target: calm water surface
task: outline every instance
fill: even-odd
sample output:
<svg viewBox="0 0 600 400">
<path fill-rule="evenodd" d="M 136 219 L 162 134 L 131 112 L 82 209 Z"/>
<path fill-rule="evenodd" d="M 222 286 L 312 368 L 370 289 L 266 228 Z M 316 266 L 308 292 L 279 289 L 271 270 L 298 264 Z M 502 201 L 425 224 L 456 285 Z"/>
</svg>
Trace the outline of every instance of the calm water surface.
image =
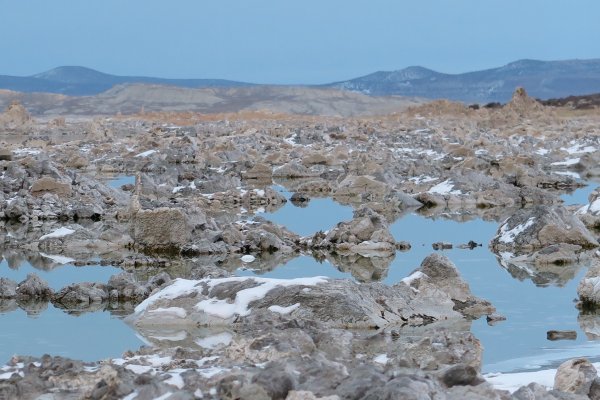
<svg viewBox="0 0 600 400">
<path fill-rule="evenodd" d="M 393 223 L 390 229 L 396 239 L 411 242 L 411 251 L 397 252 L 383 281 L 388 284 L 394 284 L 417 268 L 425 257 L 434 252 L 430 244 L 440 241 L 451 242 L 455 247 L 451 250 L 443 251 L 458 267 L 464 279 L 469 283 L 474 294 L 490 301 L 507 320 L 490 327 L 483 318 L 473 322 L 472 331 L 484 347 L 483 372 L 505 372 L 529 369 L 540 369 L 558 364 L 562 360 L 577 356 L 600 357 L 600 342 L 587 340 L 577 321 L 578 311 L 575 307 L 576 287 L 585 273 L 585 268 L 571 267 L 571 278 L 560 281 L 549 281 L 539 286 L 523 274 L 516 278 L 500 265 L 496 257 L 488 248 L 488 244 L 496 233 L 499 223 L 477 219 L 466 222 L 459 222 L 444 218 L 428 219 L 416 214 L 409 214 Z M 324 208 L 317 208 L 317 199 L 313 199 L 306 208 L 295 207 L 289 202 L 275 213 L 264 215 L 269 219 L 286 226 L 292 231 L 304 235 L 331 228 L 337 222 L 352 219 L 351 209 L 329 200 Z M 310 257 L 301 257 L 260 276 L 286 278 L 319 275 L 340 277 L 341 272 L 328 263 L 321 264 Z M 588 196 L 598 185 L 592 184 L 562 197 L 566 204 L 586 204 Z M 547 341 L 545 332 L 552 330 L 576 330 L 579 337 L 574 341 Z M 458 249 L 456 245 L 466 243 L 471 240 L 484 244 L 472 250 Z M 253 271 L 240 271 L 240 274 L 251 275 Z"/>
<path fill-rule="evenodd" d="M 116 175 L 118 176 L 111 177 L 107 182 L 108 186 L 112 187 L 113 188 L 119 188 L 123 185 L 130 184 L 135 184 L 135 176 L 133 175 Z"/>
<path fill-rule="evenodd" d="M 456 264 L 476 295 L 489 300 L 507 320 L 490 327 L 483 318 L 472 324 L 472 331 L 485 347 L 483 372 L 505 372 L 527 369 L 538 369 L 556 364 L 565 359 L 578 356 L 597 358 L 600 353 L 600 342 L 588 341 L 577 323 L 578 312 L 573 301 L 576 297 L 576 286 L 585 273 L 585 268 L 572 268 L 571 278 L 538 286 L 523 273 L 517 279 L 501 266 L 487 247 L 499 224 L 478 219 L 463 223 L 444 218 L 429 219 L 416 214 L 408 214 L 391 224 L 391 231 L 396 239 L 411 242 L 411 251 L 397 252 L 382 280 L 388 284 L 394 284 L 417 268 L 425 257 L 433 252 L 431 244 L 438 241 L 452 242 L 455 248 L 443 252 Z M 130 327 L 108 312 L 95 312 L 78 316 L 70 315 L 50 305 L 45 310 L 32 316 L 21 310 L 0 314 L 0 363 L 17 354 L 41 355 L 48 353 L 86 360 L 95 360 L 119 356 L 127 349 L 137 349 L 143 342 Z M 311 199 L 306 208 L 296 207 L 290 202 L 275 212 L 263 216 L 301 235 L 307 235 L 334 227 L 338 222 L 352 219 L 352 207 L 340 205 L 331 199 Z M 57 290 L 70 283 L 84 281 L 107 282 L 110 276 L 121 271 L 115 268 L 95 266 L 77 267 L 70 265 L 58 266 L 48 271 L 36 269 L 27 263 L 11 270 L 4 259 L 0 264 L 0 276 L 20 281 L 30 272 L 35 272 Z M 350 272 L 344 272 L 327 261 L 320 262 L 309 256 L 300 256 L 277 268 L 260 275 L 266 277 L 289 278 L 322 275 L 338 278 L 353 278 Z M 587 196 L 598 184 L 592 183 L 572 194 L 562 196 L 566 204 L 587 204 Z M 546 332 L 552 329 L 577 331 L 578 339 L 574 341 L 546 341 Z M 132 176 L 118 176 L 108 183 L 115 188 L 134 181 Z M 471 250 L 456 249 L 457 245 L 471 240 L 484 245 Z M 238 275 L 256 275 L 252 269 L 238 270 Z M 275 187 L 288 198 L 292 195 L 280 187 Z"/>
<path fill-rule="evenodd" d="M 107 312 L 93 312 L 80 315 L 68 314 L 49 303 L 40 309 L 29 313 L 19 308 L 13 311 L 0 312 L 0 364 L 4 364 L 14 354 L 39 356 L 46 354 L 58 355 L 88 361 L 120 356 L 126 350 L 139 348 L 143 343 L 132 329 L 116 317 Z M 108 282 L 109 277 L 122 271 L 119 269 L 107 266 L 94 266 L 76 267 L 72 265 L 60 265 L 48 270 L 34 268 L 31 264 L 24 262 L 17 267 L 9 268 L 7 261 L 3 260 L 0 264 L 0 276 L 19 282 L 26 278 L 28 273 L 35 273 L 41 278 L 47 281 L 50 287 L 56 291 L 69 284 L 79 282 Z"/>
<path fill-rule="evenodd" d="M 45 354 L 58 355 L 86 361 L 92 361 L 105 359 L 109 357 L 119 357 L 127 350 L 136 350 L 144 343 L 128 325 L 108 312 L 97 312 L 89 313 L 78 316 L 68 314 L 61 310 L 55 308 L 49 303 L 48 308 L 35 317 L 28 316 L 26 312 L 20 309 L 6 314 L 0 314 L 0 344 L 0 364 L 4 364 L 14 354 L 23 355 L 41 356 Z"/>
</svg>

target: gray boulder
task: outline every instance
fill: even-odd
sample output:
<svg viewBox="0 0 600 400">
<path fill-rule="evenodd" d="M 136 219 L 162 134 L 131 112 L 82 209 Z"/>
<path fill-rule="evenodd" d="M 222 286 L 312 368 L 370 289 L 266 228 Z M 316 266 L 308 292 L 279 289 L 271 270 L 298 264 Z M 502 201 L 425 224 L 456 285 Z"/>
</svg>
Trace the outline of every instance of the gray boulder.
<svg viewBox="0 0 600 400">
<path fill-rule="evenodd" d="M 20 282 L 16 289 L 17 297 L 20 299 L 49 299 L 53 293 L 52 289 L 48 286 L 47 282 L 40 278 L 35 274 L 30 273 L 24 281 Z"/>
<path fill-rule="evenodd" d="M 474 367 L 468 365 L 458 364 L 447 369 L 442 373 L 441 378 L 442 382 L 448 387 L 458 386 L 456 385 L 464 386 L 468 385 L 473 386 L 481 383 L 484 381 L 479 377 L 478 372 Z"/>
<path fill-rule="evenodd" d="M 171 282 L 171 278 L 168 273 L 164 272 L 162 272 L 150 278 L 146 284 L 150 291 L 152 291 L 167 284 Z"/>
<path fill-rule="evenodd" d="M 96 303 L 102 303 L 108 299 L 108 292 L 105 284 L 85 282 L 70 285 L 64 288 L 63 288 L 52 296 L 52 302 L 55 304 L 59 304 L 68 308 L 75 306 L 87 306 Z"/>
<path fill-rule="evenodd" d="M 463 316 L 474 317 L 492 313 L 494 309 L 488 302 L 480 300 L 472 295 L 467 284 L 459 277 L 456 269 L 447 258 L 433 254 L 424 261 L 422 267 L 411 276 L 392 287 L 378 283 L 358 284 L 347 280 L 333 280 L 324 278 L 274 279 L 247 277 L 236 277 L 193 281 L 180 279 L 156 293 L 138 306 L 134 315 L 128 319 L 137 326 L 184 325 L 230 326 L 236 322 L 258 319 L 290 316 L 298 320 L 319 321 L 331 327 L 352 328 L 376 328 L 395 323 L 413 325 L 420 325 L 448 319 L 459 319 Z"/>
<path fill-rule="evenodd" d="M 577 292 L 580 300 L 584 306 L 597 307 L 600 303 L 600 262 L 597 261 L 589 268 L 584 277 L 580 282 L 577 288 Z"/>
<path fill-rule="evenodd" d="M 70 183 L 61 182 L 55 179 L 50 177 L 44 176 L 35 181 L 31 186 L 30 191 L 32 195 L 36 196 L 40 196 L 46 193 L 52 193 L 57 195 L 61 197 L 67 197 L 71 195 L 71 191 L 72 189 Z"/>
<path fill-rule="evenodd" d="M 272 169 L 270 165 L 263 163 L 256 163 L 254 166 L 246 171 L 242 171 L 242 175 L 243 179 L 266 180 L 270 181 L 272 177 Z"/>
<path fill-rule="evenodd" d="M 376 180 L 371 176 L 358 176 L 350 175 L 340 182 L 334 193 L 334 197 L 340 198 L 341 197 L 359 197 L 367 192 L 370 196 L 381 197 L 390 191 L 390 187 L 386 183 Z"/>
<path fill-rule="evenodd" d="M 181 209 L 175 208 L 162 207 L 157 209 L 147 210 L 140 210 L 134 215 L 131 225 L 131 236 L 135 243 L 141 247 L 159 251 L 180 248 L 191 239 L 191 229 L 188 225 L 186 216 Z"/>
<path fill-rule="evenodd" d="M 577 216 L 587 227 L 595 229 L 600 228 L 600 188 L 595 189 L 589 196 L 589 203 L 585 205 L 576 211 Z"/>
<path fill-rule="evenodd" d="M 554 381 L 554 389 L 565 392 L 583 395 L 588 395 L 593 382 L 597 377 L 597 372 L 594 366 L 586 359 L 582 358 L 569 360 L 560 365 L 556 373 Z"/>
<path fill-rule="evenodd" d="M 420 266 L 401 282 L 417 290 L 421 290 L 422 287 L 432 284 L 439 290 L 446 294 L 455 304 L 454 309 L 468 316 L 477 318 L 483 315 L 491 314 L 495 309 L 489 302 L 480 299 L 472 295 L 468 283 L 461 278 L 458 270 L 454 264 L 445 256 L 437 253 L 433 253 L 424 259 Z"/>
<path fill-rule="evenodd" d="M 4 211 L 6 218 L 13 220 L 23 219 L 23 218 L 27 219 L 29 215 L 28 207 L 26 201 L 23 197 L 18 197 L 6 202 L 6 207 Z"/>
<path fill-rule="evenodd" d="M 326 233 L 318 232 L 311 237 L 303 239 L 308 246 L 314 249 L 333 249 L 342 254 L 358 254 L 368 257 L 390 257 L 394 255 L 396 250 L 396 242 L 389 230 L 388 224 L 386 220 L 383 216 L 368 208 L 364 207 L 354 212 L 354 217 L 351 221 L 338 223 L 335 227 Z"/>
<path fill-rule="evenodd" d="M 111 300 L 138 300 L 146 298 L 150 294 L 151 290 L 143 284 L 139 283 L 132 273 L 124 272 L 111 276 L 107 284 L 107 289 Z"/>
<path fill-rule="evenodd" d="M 599 244 L 581 221 L 561 206 L 548 207 L 538 206 L 528 209 L 521 209 L 505 221 L 499 228 L 496 236 L 492 240 L 490 247 L 497 253 L 511 253 L 518 254 L 535 252 L 559 244 L 567 244 L 579 247 L 571 247 L 567 250 L 574 252 L 578 252 L 582 250 L 596 248 Z M 560 259 L 565 259 L 564 253 Z"/>
<path fill-rule="evenodd" d="M 385 375 L 378 371 L 373 366 L 363 365 L 354 369 L 348 377 L 336 389 L 336 393 L 343 399 L 360 399 L 364 398 L 365 394 L 375 387 L 380 387 L 384 386 L 388 379 Z"/>
</svg>

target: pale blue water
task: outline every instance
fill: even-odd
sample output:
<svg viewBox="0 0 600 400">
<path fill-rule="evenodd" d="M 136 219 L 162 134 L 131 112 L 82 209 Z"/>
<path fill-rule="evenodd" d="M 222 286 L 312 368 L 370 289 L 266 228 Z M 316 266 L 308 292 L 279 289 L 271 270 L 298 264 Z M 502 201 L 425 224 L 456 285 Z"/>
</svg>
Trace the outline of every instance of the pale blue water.
<svg viewBox="0 0 600 400">
<path fill-rule="evenodd" d="M 26 262 L 22 263 L 17 269 L 9 269 L 6 260 L 0 263 L 0 277 L 12 279 L 18 283 L 25 279 L 28 273 L 34 273 L 47 282 L 50 287 L 56 291 L 72 283 L 89 282 L 99 282 L 106 283 L 111 276 L 123 272 L 120 269 L 109 266 L 85 266 L 77 267 L 69 264 L 56 266 L 51 270 L 44 270 L 35 268 Z"/>
<path fill-rule="evenodd" d="M 135 176 L 131 175 L 119 175 L 121 176 L 116 176 L 112 178 L 108 181 L 108 185 L 111 187 L 115 188 L 119 188 L 123 185 L 128 184 L 135 184 Z"/>
<path fill-rule="evenodd" d="M 263 214 L 264 217 L 274 222 L 285 226 L 293 232 L 303 236 L 310 235 L 315 233 L 320 230 L 325 231 L 332 228 L 339 222 L 352 219 L 353 211 L 351 207 L 342 205 L 329 198 L 313 198 L 308 203 L 307 207 L 298 207 L 294 205 L 289 201 L 282 207 L 273 213 Z M 289 200 L 291 193 L 280 186 L 273 187 L 282 194 Z"/>
<path fill-rule="evenodd" d="M 98 312 L 88 313 L 78 316 L 68 314 L 48 304 L 47 308 L 28 316 L 24 310 L 18 308 L 14 311 L 0 313 L 0 366 L 14 354 L 40 356 L 45 353 L 90 361 L 119 356 L 126 350 L 138 348 L 143 343 L 132 329 L 108 312 Z M 10 278 L 18 283 L 27 277 L 27 273 L 35 273 L 41 278 L 47 281 L 50 287 L 56 291 L 71 283 L 90 281 L 106 283 L 112 275 L 122 272 L 120 269 L 108 266 L 92 266 L 76 267 L 72 265 L 62 265 L 48 271 L 35 268 L 25 261 L 15 269 L 10 269 L 5 259 L 0 264 L 0 277 Z"/>
<path fill-rule="evenodd" d="M 584 205 L 589 203 L 588 197 L 600 184 L 599 182 L 595 181 L 589 181 L 585 187 L 576 190 L 570 193 L 559 196 L 563 199 L 565 205 L 576 205 L 574 204 Z"/>
<path fill-rule="evenodd" d="M 137 350 L 144 342 L 138 338 L 132 329 L 117 317 L 111 316 L 109 312 L 99 312 L 89 313 L 78 316 L 70 315 L 56 308 L 49 304 L 47 309 L 34 318 L 28 317 L 24 311 L 20 310 L 0 315 L 0 361 L 0 365 L 5 363 L 14 355 L 25 355 L 40 356 L 44 354 L 58 355 L 86 361 L 92 361 L 105 359 L 109 357 L 120 357 L 125 350 Z"/>
</svg>

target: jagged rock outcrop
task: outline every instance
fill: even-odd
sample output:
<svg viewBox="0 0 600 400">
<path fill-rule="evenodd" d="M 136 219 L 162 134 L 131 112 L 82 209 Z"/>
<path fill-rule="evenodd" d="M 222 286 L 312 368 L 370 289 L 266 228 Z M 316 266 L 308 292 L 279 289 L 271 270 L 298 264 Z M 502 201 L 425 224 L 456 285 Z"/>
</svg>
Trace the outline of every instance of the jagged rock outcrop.
<svg viewBox="0 0 600 400">
<path fill-rule="evenodd" d="M 36 274 L 30 273 L 24 281 L 20 282 L 16 288 L 16 297 L 20 299 L 31 300 L 43 301 L 49 299 L 53 294 L 53 290 L 49 287 L 47 282 L 37 276 Z"/>
<path fill-rule="evenodd" d="M 332 327 L 355 328 L 370 328 L 386 326 L 393 323 L 418 325 L 464 316 L 475 317 L 492 313 L 494 309 L 490 304 L 471 295 L 468 285 L 460 278 L 454 265 L 444 256 L 433 254 L 425 259 L 420 267 L 410 276 L 394 286 L 389 286 L 377 283 L 356 284 L 350 281 L 312 278 L 286 280 L 246 277 L 236 277 L 193 281 L 180 279 L 140 304 L 129 321 L 137 326 L 146 326 L 170 324 L 179 325 L 234 326 L 239 319 L 256 318 L 276 314 L 292 314 L 296 319 L 320 321 Z"/>
<path fill-rule="evenodd" d="M 28 111 L 21 103 L 17 101 L 12 101 L 9 105 L 5 111 L 0 116 L 0 127 L 9 130 L 23 130 L 27 128 L 32 123 L 32 119 Z"/>
<path fill-rule="evenodd" d="M 600 188 L 598 188 L 589 195 L 589 203 L 577 210 L 576 215 L 588 228 L 593 229 L 600 229 Z"/>
<path fill-rule="evenodd" d="M 307 246 L 314 249 L 327 249 L 334 250 L 341 254 L 359 254 L 365 256 L 390 257 L 395 253 L 396 247 L 396 242 L 389 230 L 387 222 L 385 218 L 379 214 L 368 208 L 364 207 L 359 210 L 355 211 L 353 220 L 346 222 L 340 222 L 332 229 L 327 232 L 317 232 L 314 236 L 303 239 L 303 243 Z"/>
<path fill-rule="evenodd" d="M 147 249 L 155 251 L 166 251 L 180 248 L 190 241 L 192 227 L 189 226 L 186 214 L 180 208 L 174 208 L 162 207 L 157 209 L 141 210 L 134 214 L 131 223 L 131 229 L 130 234 L 135 244 Z"/>
<path fill-rule="evenodd" d="M 490 247 L 504 259 L 510 259 L 525 254 L 527 259 L 532 262 L 543 260 L 548 263 L 571 263 L 579 259 L 579 255 L 584 251 L 598 247 L 598 243 L 594 237 L 576 217 L 561 206 L 548 207 L 538 206 L 532 208 L 519 210 L 499 226 L 497 235 L 492 239 Z"/>
<path fill-rule="evenodd" d="M 519 87 L 515 89 L 515 90 L 511 99 L 505 106 L 506 111 L 515 113 L 519 116 L 527 116 L 532 114 L 542 112 L 545 107 L 536 100 L 528 95 L 526 91 L 523 87 Z"/>
<path fill-rule="evenodd" d="M 579 283 L 577 289 L 577 293 L 582 306 L 589 308 L 596 308 L 600 306 L 600 262 L 596 259 L 594 263 L 590 267 L 583 278 Z"/>
</svg>

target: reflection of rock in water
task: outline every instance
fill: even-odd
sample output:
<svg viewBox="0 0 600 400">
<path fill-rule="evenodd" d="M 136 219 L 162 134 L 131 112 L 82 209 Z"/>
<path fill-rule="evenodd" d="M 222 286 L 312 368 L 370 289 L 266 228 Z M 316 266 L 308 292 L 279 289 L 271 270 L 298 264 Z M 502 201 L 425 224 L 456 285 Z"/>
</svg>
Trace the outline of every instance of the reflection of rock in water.
<svg viewBox="0 0 600 400">
<path fill-rule="evenodd" d="M 16 300 L 12 299 L 0 299 L 0 313 L 6 313 L 11 312 L 17 309 L 18 307 Z"/>
<path fill-rule="evenodd" d="M 10 251 L 4 250 L 3 255 L 6 261 L 9 268 L 15 270 L 17 270 L 24 261 L 25 259 L 22 253 L 14 251 Z"/>
<path fill-rule="evenodd" d="M 54 303 L 54 306 L 59 309 L 63 310 L 66 314 L 74 316 L 79 316 L 87 313 L 91 313 L 106 310 L 107 304 L 102 302 L 96 303 L 77 305 L 77 306 L 72 305 L 66 306 L 59 303 Z"/>
<path fill-rule="evenodd" d="M 48 301 L 40 301 L 36 299 L 21 299 L 17 298 L 16 302 L 17 302 L 18 306 L 26 312 L 28 317 L 35 318 L 37 317 L 48 308 Z"/>
<path fill-rule="evenodd" d="M 290 200 L 293 205 L 297 207 L 304 208 L 308 207 L 310 201 L 310 197 L 306 194 L 301 192 L 295 192 L 290 198 Z"/>
<path fill-rule="evenodd" d="M 376 334 L 368 333 L 360 340 L 355 339 L 353 347 L 361 353 L 386 354 L 391 359 L 402 360 L 406 366 L 428 369 L 434 369 L 443 364 L 452 364 L 456 361 L 479 368 L 483 351 L 480 342 L 470 332 L 472 322 L 467 319 L 452 321 L 442 321 L 420 326 L 414 326 L 406 325 L 402 327 L 388 326 L 381 332 Z"/>
<path fill-rule="evenodd" d="M 321 262 L 325 260 L 329 262 L 340 271 L 350 273 L 357 281 L 362 282 L 381 281 L 387 277 L 388 269 L 396 255 L 389 257 L 364 257 L 358 254 L 339 254 L 323 252 L 313 252 L 313 257 Z"/>
<path fill-rule="evenodd" d="M 424 218 L 441 218 L 457 222 L 468 222 L 478 220 L 491 221 L 498 222 L 504 220 L 517 210 L 516 208 L 501 207 L 487 208 L 475 208 L 471 207 L 467 208 L 452 206 L 435 206 L 431 207 L 422 207 L 415 211 Z"/>
<path fill-rule="evenodd" d="M 189 326 L 184 328 L 180 326 L 173 328 L 166 326 L 141 326 L 136 328 L 137 332 L 153 345 L 159 348 L 168 348 L 176 346 L 182 347 L 188 349 L 209 349 L 213 350 L 221 348 L 230 344 L 235 335 L 232 332 L 222 327 L 217 327 L 213 328 Z"/>
<path fill-rule="evenodd" d="M 533 263 L 525 262 L 521 262 L 503 259 L 501 256 L 496 256 L 497 260 L 500 266 L 509 272 L 513 278 L 523 281 L 530 278 L 536 286 L 555 286 L 562 287 L 575 277 L 582 267 L 587 267 L 588 263 L 579 263 L 568 265 L 545 264 L 537 265 Z"/>
<path fill-rule="evenodd" d="M 252 263 L 246 264 L 241 261 L 241 254 L 224 255 L 220 262 L 216 263 L 216 266 L 232 273 L 240 268 L 245 268 L 252 269 L 253 272 L 259 275 L 272 271 L 278 267 L 286 264 L 300 255 L 297 253 L 286 253 L 278 252 L 272 253 L 266 252 L 262 252 L 256 255 L 256 259 Z M 203 264 L 207 266 L 211 264 Z"/>
<path fill-rule="evenodd" d="M 42 256 L 38 251 L 25 250 L 3 249 L 5 250 L 0 250 L 7 262 L 9 268 L 16 270 L 24 263 L 28 263 L 33 267 L 39 270 L 50 271 L 61 265 L 50 258 Z"/>
</svg>

